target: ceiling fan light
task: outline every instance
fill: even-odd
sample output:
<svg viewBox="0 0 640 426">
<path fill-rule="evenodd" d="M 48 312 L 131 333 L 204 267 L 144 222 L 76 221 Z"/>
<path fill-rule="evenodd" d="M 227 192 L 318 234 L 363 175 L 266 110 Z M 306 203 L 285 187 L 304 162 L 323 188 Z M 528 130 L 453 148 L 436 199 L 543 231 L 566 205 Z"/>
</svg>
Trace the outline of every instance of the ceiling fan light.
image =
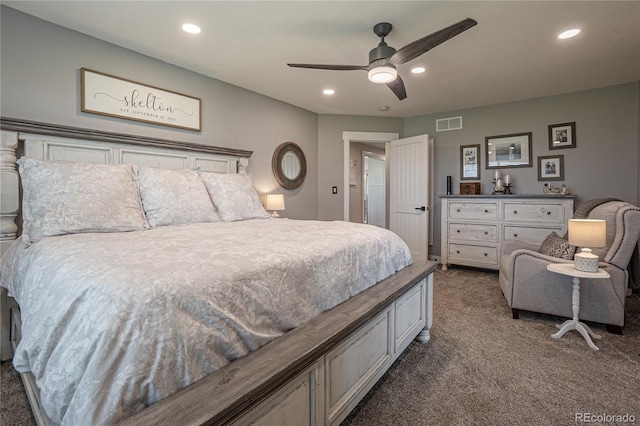
<svg viewBox="0 0 640 426">
<path fill-rule="evenodd" d="M 381 66 L 371 69 L 368 73 L 368 77 L 371 82 L 378 83 L 388 83 L 395 80 L 397 77 L 397 72 L 395 68 L 388 66 Z"/>
</svg>

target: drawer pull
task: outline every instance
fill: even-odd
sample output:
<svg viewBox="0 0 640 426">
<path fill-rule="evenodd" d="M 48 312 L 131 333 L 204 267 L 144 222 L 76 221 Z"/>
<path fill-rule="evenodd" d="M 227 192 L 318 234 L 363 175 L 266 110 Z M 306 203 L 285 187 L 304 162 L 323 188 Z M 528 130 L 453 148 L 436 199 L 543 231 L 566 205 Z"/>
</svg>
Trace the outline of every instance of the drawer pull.
<svg viewBox="0 0 640 426">
<path fill-rule="evenodd" d="M 551 215 L 551 212 L 549 211 L 546 212 L 547 215 Z"/>
<path fill-rule="evenodd" d="M 519 235 L 516 233 L 514 233 L 513 236 L 516 237 Z"/>
<path fill-rule="evenodd" d="M 484 231 L 484 234 L 487 235 L 488 233 L 488 231 Z"/>
<path fill-rule="evenodd" d="M 457 233 L 461 233 L 460 232 L 459 228 L 458 230 L 456 230 Z"/>
<path fill-rule="evenodd" d="M 485 258 L 487 256 L 489 255 L 486 253 L 484 253 Z"/>
<path fill-rule="evenodd" d="M 458 254 L 461 252 L 458 250 L 456 250 L 456 253 Z"/>
<path fill-rule="evenodd" d="M 514 210 L 513 213 L 516 214 L 518 213 L 517 210 Z"/>
<path fill-rule="evenodd" d="M 488 209 L 484 209 L 484 213 L 488 213 Z"/>
<path fill-rule="evenodd" d="M 458 209 L 455 211 L 460 212 L 460 208 L 456 208 Z"/>
</svg>

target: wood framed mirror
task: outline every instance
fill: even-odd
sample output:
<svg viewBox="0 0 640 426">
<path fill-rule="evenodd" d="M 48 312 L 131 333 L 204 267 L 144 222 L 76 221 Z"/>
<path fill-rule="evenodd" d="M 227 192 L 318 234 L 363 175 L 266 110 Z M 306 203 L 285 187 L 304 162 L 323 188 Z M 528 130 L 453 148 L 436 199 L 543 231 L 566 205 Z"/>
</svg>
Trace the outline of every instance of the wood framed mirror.
<svg viewBox="0 0 640 426">
<path fill-rule="evenodd" d="M 292 142 L 285 142 L 278 146 L 274 152 L 272 160 L 272 169 L 275 177 L 280 186 L 286 189 L 295 189 L 301 186 L 305 179 L 307 170 L 306 159 L 302 150 L 298 145 Z"/>
</svg>

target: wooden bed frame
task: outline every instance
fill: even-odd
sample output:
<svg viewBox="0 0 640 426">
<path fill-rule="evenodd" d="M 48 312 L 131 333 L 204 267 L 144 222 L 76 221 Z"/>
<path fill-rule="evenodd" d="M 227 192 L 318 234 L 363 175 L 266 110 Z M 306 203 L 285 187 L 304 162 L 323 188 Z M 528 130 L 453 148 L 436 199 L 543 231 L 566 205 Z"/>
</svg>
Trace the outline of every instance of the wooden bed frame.
<svg viewBox="0 0 640 426">
<path fill-rule="evenodd" d="M 426 262 L 407 267 L 374 286 L 242 358 L 122 422 L 127 425 L 293 424 L 298 425 L 336 425 L 342 421 L 414 339 L 422 343 L 429 342 L 432 317 L 433 274 L 436 262 Z M 118 164 L 129 163 L 167 168 L 192 168 L 225 173 L 244 173 L 252 152 L 248 151 L 54 125 L 0 117 L 1 136 L 0 141 L 0 255 L 20 233 L 20 194 L 16 158 L 23 155 L 35 158 Z M 15 300 L 7 296 L 7 289 L 0 289 L 0 359 L 9 360 L 20 338 L 20 312 Z M 21 375 L 38 425 L 52 424 L 39 405 L 39 393 L 33 375 L 27 373 Z"/>
</svg>

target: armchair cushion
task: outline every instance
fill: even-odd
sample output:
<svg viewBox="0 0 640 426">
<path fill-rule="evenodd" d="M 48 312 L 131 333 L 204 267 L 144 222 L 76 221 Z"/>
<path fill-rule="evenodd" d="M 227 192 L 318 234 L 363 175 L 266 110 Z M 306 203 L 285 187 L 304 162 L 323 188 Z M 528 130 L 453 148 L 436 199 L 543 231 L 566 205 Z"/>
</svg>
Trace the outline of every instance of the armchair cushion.
<svg viewBox="0 0 640 426">
<path fill-rule="evenodd" d="M 576 247 L 570 244 L 565 238 L 558 236 L 555 232 L 551 232 L 545 239 L 541 245 L 539 249 L 539 253 L 555 257 L 569 260 L 573 259 Z"/>
</svg>

